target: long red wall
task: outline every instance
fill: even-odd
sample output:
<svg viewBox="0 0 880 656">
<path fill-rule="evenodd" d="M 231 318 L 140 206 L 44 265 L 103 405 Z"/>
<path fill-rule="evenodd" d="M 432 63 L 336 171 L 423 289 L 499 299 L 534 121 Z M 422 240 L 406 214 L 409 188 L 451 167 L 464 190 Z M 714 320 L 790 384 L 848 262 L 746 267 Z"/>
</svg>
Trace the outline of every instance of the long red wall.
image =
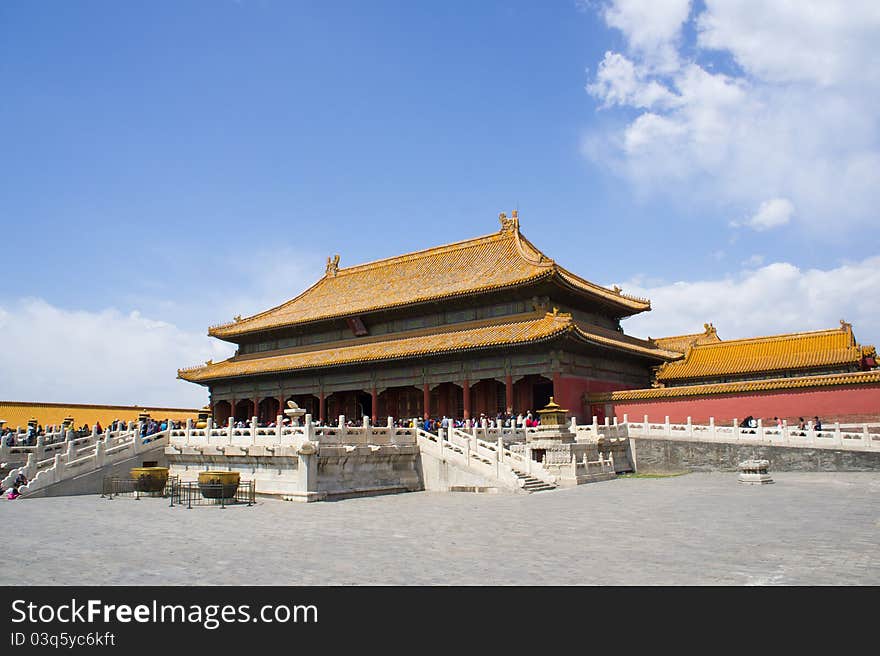
<svg viewBox="0 0 880 656">
<path fill-rule="evenodd" d="M 646 413 L 650 420 L 660 422 L 668 415 L 672 423 L 684 423 L 689 415 L 694 423 L 707 423 L 710 417 L 714 417 L 717 423 L 725 423 L 735 418 L 742 419 L 749 415 L 766 420 L 775 416 L 796 423 L 800 416 L 807 420 L 818 415 L 824 423 L 837 421 L 854 423 L 880 420 L 880 385 L 861 385 L 856 386 L 839 386 L 806 390 L 776 390 L 737 394 L 682 398 L 614 402 L 614 413 L 620 422 L 626 413 L 631 421 L 641 421 Z"/>
<path fill-rule="evenodd" d="M 586 395 L 592 393 L 612 392 L 627 389 L 628 385 L 606 381 L 602 381 L 566 376 L 559 376 L 558 390 L 554 380 L 554 401 L 562 407 L 569 410 L 569 415 L 576 417 L 579 424 L 588 423 L 592 420 L 591 410 L 589 404 L 585 402 Z"/>
</svg>

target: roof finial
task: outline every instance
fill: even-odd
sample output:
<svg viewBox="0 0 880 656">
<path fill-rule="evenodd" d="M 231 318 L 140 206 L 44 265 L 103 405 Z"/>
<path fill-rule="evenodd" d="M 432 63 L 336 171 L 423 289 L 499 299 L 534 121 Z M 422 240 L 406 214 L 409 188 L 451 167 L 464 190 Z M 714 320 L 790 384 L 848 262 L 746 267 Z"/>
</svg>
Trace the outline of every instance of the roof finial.
<svg viewBox="0 0 880 656">
<path fill-rule="evenodd" d="M 501 230 L 504 231 L 518 230 L 518 211 L 513 209 L 511 218 L 507 218 L 506 213 L 502 212 L 499 215 L 499 220 L 501 224 Z"/>
<path fill-rule="evenodd" d="M 325 272 L 326 275 L 330 275 L 335 276 L 338 271 L 340 258 L 339 254 L 335 254 L 332 259 L 328 256 Z"/>
</svg>

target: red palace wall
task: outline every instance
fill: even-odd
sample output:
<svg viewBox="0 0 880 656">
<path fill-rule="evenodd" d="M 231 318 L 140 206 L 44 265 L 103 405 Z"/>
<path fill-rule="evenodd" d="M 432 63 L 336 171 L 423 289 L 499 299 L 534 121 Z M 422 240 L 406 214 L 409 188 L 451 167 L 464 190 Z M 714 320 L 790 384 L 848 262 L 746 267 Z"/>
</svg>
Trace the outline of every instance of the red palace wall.
<svg viewBox="0 0 880 656">
<path fill-rule="evenodd" d="M 585 394 L 611 392 L 632 388 L 626 384 L 604 381 L 592 380 L 574 377 L 559 376 L 554 379 L 554 399 L 561 407 L 569 410 L 570 416 L 576 417 L 579 424 L 588 423 L 592 420 L 592 413 L 589 404 L 585 402 Z M 600 416 L 604 419 L 604 413 Z"/>
<path fill-rule="evenodd" d="M 724 423 L 750 415 L 764 419 L 778 417 L 796 423 L 799 417 L 809 420 L 814 416 L 819 416 L 825 424 L 836 421 L 855 423 L 880 420 L 880 385 L 860 385 L 856 386 L 838 386 L 808 390 L 775 390 L 737 394 L 668 399 L 623 401 L 614 403 L 614 413 L 620 422 L 626 413 L 632 421 L 641 421 L 646 414 L 651 421 L 661 422 L 668 415 L 671 423 L 684 423 L 689 415 L 694 423 L 708 423 L 709 417 L 714 417 L 717 423 Z"/>
</svg>

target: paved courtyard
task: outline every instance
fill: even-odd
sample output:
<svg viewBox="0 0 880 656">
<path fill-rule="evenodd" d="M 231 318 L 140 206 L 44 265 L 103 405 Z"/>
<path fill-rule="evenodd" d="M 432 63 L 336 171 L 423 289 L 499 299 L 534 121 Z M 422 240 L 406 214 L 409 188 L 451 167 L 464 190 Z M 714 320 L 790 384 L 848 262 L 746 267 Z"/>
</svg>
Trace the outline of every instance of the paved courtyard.
<svg viewBox="0 0 880 656">
<path fill-rule="evenodd" d="M 0 571 L 0 585 L 141 584 L 178 585 L 441 584 L 676 584 L 767 585 L 880 584 L 880 473 L 775 473 L 775 485 L 745 486 L 730 473 L 697 473 L 665 479 L 626 478 L 565 490 L 522 496 L 456 493 L 414 493 L 307 505 L 262 498 L 256 507 L 169 508 L 167 500 L 118 498 L 112 501 L 90 496 L 0 502 L 0 513 L 9 542 L 18 552 Z"/>
</svg>

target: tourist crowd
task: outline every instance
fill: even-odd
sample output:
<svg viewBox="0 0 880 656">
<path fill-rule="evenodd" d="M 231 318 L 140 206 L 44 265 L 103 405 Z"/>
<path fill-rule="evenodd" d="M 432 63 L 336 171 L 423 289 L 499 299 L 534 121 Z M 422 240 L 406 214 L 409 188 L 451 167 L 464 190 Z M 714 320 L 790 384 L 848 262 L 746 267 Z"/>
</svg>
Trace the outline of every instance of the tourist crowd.
<svg viewBox="0 0 880 656">
<path fill-rule="evenodd" d="M 439 429 L 458 428 L 468 428 L 474 426 L 482 426 L 484 421 L 489 428 L 510 427 L 524 428 L 537 427 L 540 423 L 539 418 L 530 411 L 524 414 L 514 415 L 499 412 L 496 416 L 488 416 L 482 413 L 478 418 L 467 419 L 444 416 L 425 419 L 419 418 L 400 419 L 395 417 L 392 421 L 392 426 L 396 428 L 420 428 L 427 431 L 435 432 Z M 282 419 L 282 426 L 303 425 L 303 418 L 292 419 L 286 417 Z M 250 428 L 252 422 L 239 419 L 233 422 L 233 428 L 244 429 Z M 258 420 L 257 424 L 258 428 L 273 428 L 277 426 L 276 421 L 265 422 Z M 316 419 L 313 424 L 318 427 L 327 426 L 337 426 L 335 422 L 322 422 Z M 363 424 L 359 421 L 349 418 L 346 422 L 346 427 L 356 427 Z"/>
<path fill-rule="evenodd" d="M 799 417 L 797 428 L 798 431 L 802 431 L 801 435 L 804 436 L 807 430 L 813 430 L 820 433 L 823 430 L 822 423 L 818 416 L 814 416 L 811 421 L 805 421 L 804 417 Z M 784 429 L 785 425 L 784 419 L 774 416 L 773 419 L 769 418 L 762 422 L 763 428 L 774 427 L 780 429 Z M 739 423 L 739 428 L 754 429 L 758 428 L 758 419 L 751 415 L 749 415 Z M 754 430 L 748 431 L 754 434 Z"/>
<path fill-rule="evenodd" d="M 45 445 L 65 441 L 67 438 L 62 425 L 49 424 L 44 427 L 41 423 L 30 424 L 21 432 L 17 429 L 5 427 L 0 431 L 0 444 L 7 447 L 22 446 L 35 446 L 38 437 L 43 436 Z M 183 422 L 179 421 L 150 419 L 142 423 L 140 435 L 144 438 L 165 430 L 170 424 L 173 429 L 178 429 L 182 427 Z M 115 432 L 127 430 L 129 426 L 129 422 L 116 419 L 104 428 L 98 420 L 94 427 L 96 434 L 101 435 L 107 432 Z M 72 427 L 72 440 L 92 434 L 93 427 L 85 424 L 79 428 Z"/>
</svg>

